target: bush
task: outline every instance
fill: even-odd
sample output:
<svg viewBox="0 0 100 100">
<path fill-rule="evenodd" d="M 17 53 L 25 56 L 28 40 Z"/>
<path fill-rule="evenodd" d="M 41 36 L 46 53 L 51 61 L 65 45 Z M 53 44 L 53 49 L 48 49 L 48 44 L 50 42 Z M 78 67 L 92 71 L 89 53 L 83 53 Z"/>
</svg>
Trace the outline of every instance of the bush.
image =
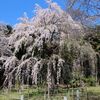
<svg viewBox="0 0 100 100">
<path fill-rule="evenodd" d="M 89 86 L 95 86 L 96 85 L 96 81 L 94 77 L 87 77 L 89 78 L 84 78 L 82 79 L 84 82 L 85 83 Z"/>
</svg>

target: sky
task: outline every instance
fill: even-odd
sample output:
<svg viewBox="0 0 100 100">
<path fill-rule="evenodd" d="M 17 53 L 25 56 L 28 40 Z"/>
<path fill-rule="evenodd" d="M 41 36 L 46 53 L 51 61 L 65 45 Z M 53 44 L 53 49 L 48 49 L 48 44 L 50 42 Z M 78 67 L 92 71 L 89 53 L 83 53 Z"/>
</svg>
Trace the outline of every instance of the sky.
<svg viewBox="0 0 100 100">
<path fill-rule="evenodd" d="M 16 24 L 17 22 L 18 24 L 18 18 L 22 16 L 23 16 L 24 12 L 27 12 L 27 15 L 30 17 L 34 16 L 33 15 L 34 10 L 35 6 L 35 4 L 38 4 L 44 8 L 48 7 L 47 6 L 45 0 L 0 0 L 0 23 L 6 23 L 12 25 Z M 53 0 L 53 1 L 58 3 L 64 10 L 65 7 L 65 0 Z"/>
</svg>

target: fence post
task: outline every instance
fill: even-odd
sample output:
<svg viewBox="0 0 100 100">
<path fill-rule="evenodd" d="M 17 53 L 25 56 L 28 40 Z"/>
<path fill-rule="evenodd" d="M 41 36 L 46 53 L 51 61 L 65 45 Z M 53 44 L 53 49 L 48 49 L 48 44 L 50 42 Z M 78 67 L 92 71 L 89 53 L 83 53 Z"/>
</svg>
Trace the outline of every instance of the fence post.
<svg viewBox="0 0 100 100">
<path fill-rule="evenodd" d="M 74 100 L 74 89 L 72 87 L 72 100 Z"/>
<path fill-rule="evenodd" d="M 21 96 L 20 100 L 24 100 L 24 95 L 21 95 Z"/>
<path fill-rule="evenodd" d="M 64 100 L 68 100 L 66 96 L 64 96 Z"/>
<path fill-rule="evenodd" d="M 79 90 L 76 91 L 76 96 L 77 100 L 79 100 L 80 96 L 79 93 L 80 95 Z"/>
<path fill-rule="evenodd" d="M 48 99 L 46 97 L 46 93 L 44 93 L 44 100 Z"/>
</svg>

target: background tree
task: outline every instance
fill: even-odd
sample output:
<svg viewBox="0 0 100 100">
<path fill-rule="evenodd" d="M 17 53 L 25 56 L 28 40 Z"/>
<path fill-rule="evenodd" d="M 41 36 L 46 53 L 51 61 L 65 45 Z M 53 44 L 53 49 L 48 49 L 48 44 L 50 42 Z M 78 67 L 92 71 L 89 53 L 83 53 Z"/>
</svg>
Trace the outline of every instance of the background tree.
<svg viewBox="0 0 100 100">
<path fill-rule="evenodd" d="M 67 12 L 69 12 L 74 20 L 80 21 L 80 22 L 85 24 L 85 25 L 90 23 L 86 23 L 88 22 L 93 22 L 100 23 L 100 18 L 99 20 L 100 16 L 100 0 L 68 0 L 66 1 L 67 3 Z"/>
<path fill-rule="evenodd" d="M 92 46 L 96 53 L 97 57 L 97 67 L 96 71 L 97 73 L 97 77 L 100 85 L 100 26 L 98 25 L 93 28 L 90 28 L 90 32 L 89 30 L 90 33 L 85 36 L 85 40 L 87 40 Z"/>
</svg>

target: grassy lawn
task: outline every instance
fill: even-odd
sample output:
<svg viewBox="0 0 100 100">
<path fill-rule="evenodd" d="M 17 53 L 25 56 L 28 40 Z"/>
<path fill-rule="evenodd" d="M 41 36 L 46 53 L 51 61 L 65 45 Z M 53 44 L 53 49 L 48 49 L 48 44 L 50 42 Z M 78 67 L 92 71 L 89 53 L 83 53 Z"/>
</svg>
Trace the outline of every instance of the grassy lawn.
<svg viewBox="0 0 100 100">
<path fill-rule="evenodd" d="M 8 91 L 7 93 L 7 90 L 1 91 L 0 92 L 0 100 L 20 100 L 22 94 L 23 96 L 24 94 L 24 99 L 27 100 L 47 100 L 47 94 L 45 94 L 45 89 L 43 88 L 28 88 L 26 89 L 25 89 L 21 92 L 19 92 L 14 89 L 12 91 Z M 50 100 L 63 100 L 64 96 L 67 96 L 69 98 L 71 97 L 67 95 L 71 93 L 71 89 L 70 91 L 67 91 L 67 89 L 62 89 L 60 88 L 57 92 L 56 90 L 54 95 L 53 93 L 50 98 L 52 99 Z"/>
<path fill-rule="evenodd" d="M 96 86 L 98 87 L 87 87 L 87 92 L 90 93 L 91 93 L 95 95 L 100 95 L 100 86 Z"/>
<path fill-rule="evenodd" d="M 46 90 L 43 88 L 27 88 L 25 89 L 21 92 L 17 92 L 19 91 L 14 89 L 11 91 L 6 92 L 8 91 L 6 90 L 3 91 L 2 89 L 0 92 L 0 100 L 20 100 L 22 94 L 23 96 L 24 94 L 24 100 L 47 100 L 47 94 L 46 96 L 44 91 Z M 65 100 L 63 99 L 65 95 L 66 97 L 67 95 L 68 100 L 75 100 L 73 99 L 74 97 L 74 96 L 76 93 L 77 88 L 75 89 L 61 89 L 61 88 L 57 91 L 54 92 L 56 93 L 51 95 L 51 100 Z M 88 93 L 90 94 L 93 95 L 91 94 L 96 95 L 100 95 L 100 87 L 99 86 L 97 87 L 87 87 L 87 89 L 85 89 L 85 92 L 84 92 L 86 96 L 86 90 L 87 92 Z M 83 98 L 83 99 L 80 100 L 87 100 Z M 91 98 L 90 100 L 92 100 Z"/>
</svg>

